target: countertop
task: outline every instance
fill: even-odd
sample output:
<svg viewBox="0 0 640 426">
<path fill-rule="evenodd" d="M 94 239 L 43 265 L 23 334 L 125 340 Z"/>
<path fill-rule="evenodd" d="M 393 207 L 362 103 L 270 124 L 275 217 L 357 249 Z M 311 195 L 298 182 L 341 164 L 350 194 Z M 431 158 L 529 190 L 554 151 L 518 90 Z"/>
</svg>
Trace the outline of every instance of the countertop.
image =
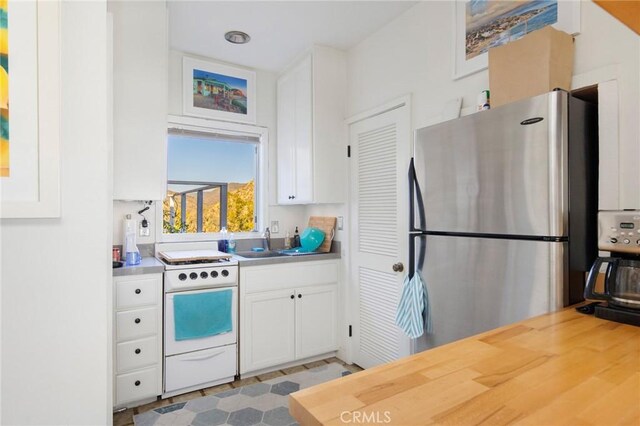
<svg viewBox="0 0 640 426">
<path fill-rule="evenodd" d="M 560 312 L 548 314 L 503 327 L 291 394 L 289 406 L 291 414 L 303 425 L 372 423 L 398 425 L 445 424 L 473 425 L 477 424 L 498 425 L 512 423 L 527 425 L 583 425 L 640 424 L 640 327 L 616 323 L 577 313 L 569 308 Z"/>
<path fill-rule="evenodd" d="M 294 263 L 311 261 L 315 261 L 336 259 L 340 259 L 340 253 L 336 252 L 329 252 L 329 253 L 288 256 L 282 256 L 262 258 L 246 258 L 239 256 L 234 256 L 240 267 L 249 266 Z"/>
<path fill-rule="evenodd" d="M 293 263 L 311 261 L 327 260 L 340 258 L 340 253 L 329 252 L 329 253 L 294 256 L 282 256 L 270 258 L 261 258 L 251 259 L 238 256 L 234 256 L 240 267 L 247 266 Z M 129 266 L 125 265 L 119 268 L 112 268 L 113 276 L 120 276 L 135 275 L 157 273 L 163 273 L 165 269 L 164 264 L 154 257 L 143 257 L 139 265 Z"/>
<path fill-rule="evenodd" d="M 120 276 L 135 275 L 157 273 L 163 273 L 165 269 L 163 263 L 162 263 L 154 257 L 143 257 L 140 264 L 131 266 L 125 265 L 119 268 L 112 268 L 113 276 Z"/>
</svg>

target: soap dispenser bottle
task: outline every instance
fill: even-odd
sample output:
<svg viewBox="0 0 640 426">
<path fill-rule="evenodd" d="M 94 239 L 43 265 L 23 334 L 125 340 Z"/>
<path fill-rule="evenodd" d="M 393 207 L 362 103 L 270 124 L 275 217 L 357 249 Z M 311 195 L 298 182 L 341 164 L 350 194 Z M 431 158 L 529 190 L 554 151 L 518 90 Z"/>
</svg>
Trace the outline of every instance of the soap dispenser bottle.
<svg viewBox="0 0 640 426">
<path fill-rule="evenodd" d="M 295 228 L 292 246 L 294 248 L 300 247 L 301 245 L 300 241 L 300 237 L 297 225 Z"/>
<path fill-rule="evenodd" d="M 229 236 L 227 247 L 227 252 L 230 253 L 235 253 L 236 251 L 236 242 L 235 238 L 234 233 L 230 233 Z"/>
</svg>

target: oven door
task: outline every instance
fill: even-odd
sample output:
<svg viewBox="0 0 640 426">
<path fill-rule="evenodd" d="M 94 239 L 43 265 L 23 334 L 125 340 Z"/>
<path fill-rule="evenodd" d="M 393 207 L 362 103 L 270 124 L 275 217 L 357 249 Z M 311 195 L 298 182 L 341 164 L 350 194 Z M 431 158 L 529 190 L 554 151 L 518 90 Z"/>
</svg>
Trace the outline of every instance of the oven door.
<svg viewBox="0 0 640 426">
<path fill-rule="evenodd" d="M 165 347 L 165 356 L 179 354 L 209 348 L 232 344 L 236 343 L 237 339 L 237 287 L 225 287 L 194 291 L 189 291 L 165 294 L 165 320 L 164 325 Z M 202 293 L 225 291 L 230 289 L 232 292 L 231 310 L 232 322 L 232 328 L 230 332 L 211 336 L 186 340 L 176 340 L 175 336 L 174 303 L 174 297 L 180 295 L 192 295 Z"/>
</svg>

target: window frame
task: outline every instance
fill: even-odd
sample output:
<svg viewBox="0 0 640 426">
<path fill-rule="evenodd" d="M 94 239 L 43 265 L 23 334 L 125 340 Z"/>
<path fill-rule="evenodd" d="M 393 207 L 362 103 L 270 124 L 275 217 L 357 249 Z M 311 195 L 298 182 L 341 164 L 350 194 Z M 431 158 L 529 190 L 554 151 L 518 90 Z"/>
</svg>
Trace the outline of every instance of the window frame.
<svg viewBox="0 0 640 426">
<path fill-rule="evenodd" d="M 165 141 L 165 150 L 168 150 L 168 136 L 170 130 L 183 130 L 188 131 L 255 138 L 258 140 L 257 147 L 257 177 L 255 185 L 256 197 L 256 210 L 257 218 L 255 231 L 234 233 L 235 238 L 239 239 L 246 238 L 255 238 L 261 235 L 260 230 L 264 228 L 269 221 L 268 214 L 268 196 L 267 192 L 269 140 L 268 129 L 260 126 L 174 115 L 168 115 L 167 137 Z M 163 242 L 215 241 L 221 238 L 221 232 L 209 233 L 182 233 L 168 234 L 163 232 L 163 202 L 156 203 L 156 242 Z M 164 177 L 166 186 L 168 181 L 168 169 Z"/>
</svg>

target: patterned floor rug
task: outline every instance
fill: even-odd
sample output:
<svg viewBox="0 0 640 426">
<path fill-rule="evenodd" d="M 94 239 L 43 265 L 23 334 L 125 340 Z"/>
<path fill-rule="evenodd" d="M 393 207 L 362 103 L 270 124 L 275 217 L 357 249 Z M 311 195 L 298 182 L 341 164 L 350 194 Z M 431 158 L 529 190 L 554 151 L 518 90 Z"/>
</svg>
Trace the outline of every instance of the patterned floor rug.
<svg viewBox="0 0 640 426">
<path fill-rule="evenodd" d="M 136 426 L 158 426 L 162 425 L 181 426 L 208 426 L 221 425 L 244 426 L 256 425 L 281 426 L 297 425 L 296 421 L 288 414 L 288 397 L 289 393 L 350 374 L 345 368 L 335 362 L 304 371 L 233 389 L 216 394 L 158 408 L 134 416 L 134 422 Z"/>
</svg>

